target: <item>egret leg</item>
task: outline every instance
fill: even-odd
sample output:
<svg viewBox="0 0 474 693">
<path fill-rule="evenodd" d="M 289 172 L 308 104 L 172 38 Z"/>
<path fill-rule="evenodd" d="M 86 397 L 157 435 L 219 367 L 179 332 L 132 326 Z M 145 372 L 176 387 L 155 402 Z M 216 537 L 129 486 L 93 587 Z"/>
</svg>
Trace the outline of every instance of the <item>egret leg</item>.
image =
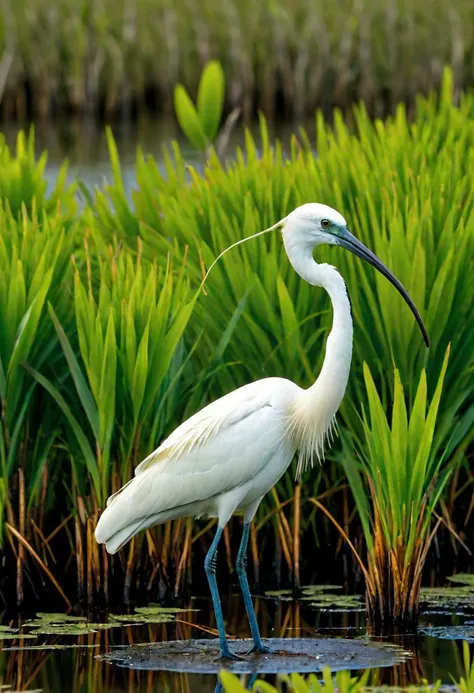
<svg viewBox="0 0 474 693">
<path fill-rule="evenodd" d="M 232 653 L 229 648 L 225 630 L 225 626 L 217 584 L 216 575 L 216 558 L 218 545 L 223 532 L 223 528 L 219 526 L 216 532 L 214 539 L 208 552 L 205 558 L 204 565 L 210 588 L 219 636 L 220 648 L 222 657 L 237 660 L 243 659 Z"/>
<path fill-rule="evenodd" d="M 251 596 L 246 572 L 247 558 L 247 549 L 249 534 L 249 523 L 244 523 L 243 533 L 236 561 L 236 568 L 250 625 L 251 632 L 254 642 L 254 644 L 248 653 L 257 652 L 266 653 L 270 653 L 273 651 L 262 643 L 260 634 Z"/>
</svg>

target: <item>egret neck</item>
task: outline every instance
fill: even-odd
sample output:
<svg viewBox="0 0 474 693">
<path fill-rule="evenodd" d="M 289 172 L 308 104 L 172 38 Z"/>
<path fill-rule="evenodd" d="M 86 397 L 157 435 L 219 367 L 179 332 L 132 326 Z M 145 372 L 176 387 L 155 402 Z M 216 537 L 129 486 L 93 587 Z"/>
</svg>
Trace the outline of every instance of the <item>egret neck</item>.
<svg viewBox="0 0 474 693">
<path fill-rule="evenodd" d="M 283 236 L 286 251 L 291 264 L 300 277 L 313 286 L 324 288 L 330 296 L 333 313 L 333 322 L 331 331 L 327 338 L 324 362 L 318 378 L 293 404 L 289 417 L 290 430 L 299 453 L 297 479 L 308 465 L 312 467 L 315 455 L 319 461 L 324 455 L 324 444 L 327 437 L 331 438 L 335 416 L 345 393 L 349 374 L 352 355 L 353 327 L 350 304 L 345 283 L 337 269 L 330 265 L 316 263 L 312 255 L 314 242 L 303 243 L 290 230 L 284 229 Z"/>
</svg>

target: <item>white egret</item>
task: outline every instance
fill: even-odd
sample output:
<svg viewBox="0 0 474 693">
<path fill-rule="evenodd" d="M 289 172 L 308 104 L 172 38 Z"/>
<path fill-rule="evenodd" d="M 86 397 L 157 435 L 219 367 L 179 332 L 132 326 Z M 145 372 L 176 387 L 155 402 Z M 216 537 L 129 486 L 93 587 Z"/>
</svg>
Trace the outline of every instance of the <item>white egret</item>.
<svg viewBox="0 0 474 693">
<path fill-rule="evenodd" d="M 320 456 L 346 389 L 352 354 L 353 328 L 350 304 L 344 280 L 334 266 L 314 262 L 313 251 L 316 246 L 325 243 L 342 246 L 373 265 L 396 287 L 412 310 L 428 347 L 428 338 L 421 317 L 404 287 L 381 261 L 348 231 L 345 219 L 337 211 L 323 204 L 309 203 L 299 207 L 272 227 L 255 236 L 280 227 L 288 258 L 296 272 L 311 285 L 324 288 L 330 296 L 333 310 L 333 325 L 327 340 L 324 362 L 317 380 L 306 390 L 286 379 L 274 377 L 262 379 L 242 387 L 209 404 L 182 424 L 136 468 L 135 477 L 109 499 L 95 531 L 97 542 L 105 543 L 108 553 L 115 553 L 138 532 L 166 521 L 189 516 L 218 518 L 217 532 L 205 559 L 205 569 L 210 587 L 219 635 L 221 656 L 235 659 L 228 645 L 216 579 L 216 552 L 225 526 L 235 511 L 243 512 L 244 527 L 236 565 L 254 643 L 251 651 L 268 652 L 261 639 L 246 576 L 246 554 L 250 524 L 263 497 L 276 484 L 298 451 L 298 476 Z"/>
</svg>

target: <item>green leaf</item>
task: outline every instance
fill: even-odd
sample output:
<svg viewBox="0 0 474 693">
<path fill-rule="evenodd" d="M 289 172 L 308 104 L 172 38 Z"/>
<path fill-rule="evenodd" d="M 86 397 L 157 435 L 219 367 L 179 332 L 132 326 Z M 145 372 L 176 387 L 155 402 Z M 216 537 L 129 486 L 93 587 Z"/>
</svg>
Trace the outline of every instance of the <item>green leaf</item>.
<svg viewBox="0 0 474 693">
<path fill-rule="evenodd" d="M 174 105 L 177 118 L 180 126 L 183 132 L 194 147 L 199 150 L 205 150 L 209 143 L 196 110 L 187 92 L 183 86 L 179 84 L 175 87 L 174 96 Z"/>
<path fill-rule="evenodd" d="M 49 304 L 48 308 L 69 367 L 69 371 L 73 379 L 79 399 L 83 407 L 89 422 L 95 439 L 99 441 L 99 423 L 97 407 L 91 392 L 69 341 L 57 317 L 51 304 Z"/>
<path fill-rule="evenodd" d="M 94 487 L 95 492 L 98 498 L 101 499 L 99 475 L 95 457 L 88 441 L 79 423 L 59 391 L 50 380 L 46 378 L 37 371 L 29 366 L 25 366 L 26 369 L 38 382 L 52 396 L 59 406 L 76 439 L 83 456 Z"/>
<path fill-rule="evenodd" d="M 138 422 L 146 385 L 148 373 L 148 342 L 149 338 L 150 322 L 148 322 L 140 343 L 137 354 L 135 365 L 131 392 L 135 422 Z"/>
<path fill-rule="evenodd" d="M 206 64 L 202 74 L 199 86 L 197 100 L 197 110 L 204 134 L 210 142 L 214 141 L 220 127 L 224 104 L 225 82 L 225 76 L 221 64 L 217 61 L 211 61 Z"/>
</svg>

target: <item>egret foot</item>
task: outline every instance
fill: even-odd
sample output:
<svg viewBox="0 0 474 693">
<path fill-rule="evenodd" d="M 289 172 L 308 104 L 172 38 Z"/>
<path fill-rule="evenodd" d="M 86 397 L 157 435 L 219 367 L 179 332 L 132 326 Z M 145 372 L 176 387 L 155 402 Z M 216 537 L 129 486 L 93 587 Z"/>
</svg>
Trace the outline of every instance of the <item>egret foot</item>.
<svg viewBox="0 0 474 693">
<path fill-rule="evenodd" d="M 245 661 L 245 658 L 233 653 L 228 647 L 226 648 L 221 648 L 221 653 L 220 658 L 224 659 L 228 659 L 234 661 Z"/>
<path fill-rule="evenodd" d="M 245 653 L 246 655 L 258 652 L 258 653 L 267 654 L 275 654 L 275 651 L 261 643 L 258 645 L 254 643 L 251 648 L 247 651 Z"/>
</svg>

